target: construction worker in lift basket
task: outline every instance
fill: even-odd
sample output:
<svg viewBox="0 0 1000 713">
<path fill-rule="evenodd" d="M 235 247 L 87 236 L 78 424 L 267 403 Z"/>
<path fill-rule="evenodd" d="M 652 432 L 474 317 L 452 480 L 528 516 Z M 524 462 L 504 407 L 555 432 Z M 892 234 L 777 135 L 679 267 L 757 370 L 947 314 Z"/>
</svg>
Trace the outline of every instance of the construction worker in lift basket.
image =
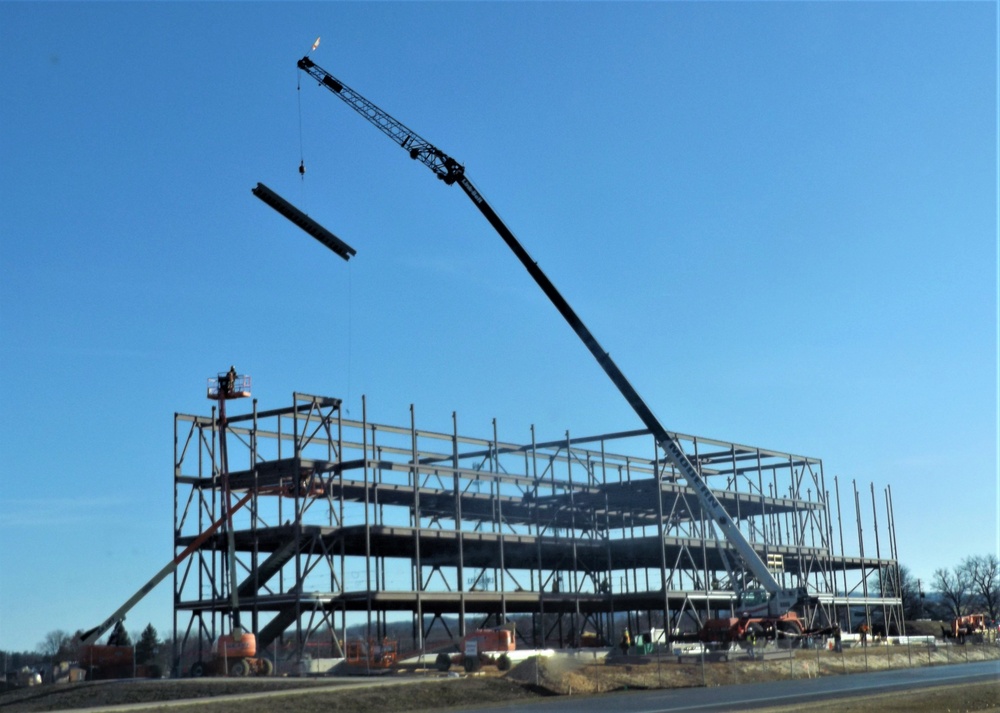
<svg viewBox="0 0 1000 713">
<path fill-rule="evenodd" d="M 234 366 L 231 365 L 230 369 L 227 376 L 228 383 L 226 391 L 230 393 L 237 391 L 237 373 Z"/>
</svg>

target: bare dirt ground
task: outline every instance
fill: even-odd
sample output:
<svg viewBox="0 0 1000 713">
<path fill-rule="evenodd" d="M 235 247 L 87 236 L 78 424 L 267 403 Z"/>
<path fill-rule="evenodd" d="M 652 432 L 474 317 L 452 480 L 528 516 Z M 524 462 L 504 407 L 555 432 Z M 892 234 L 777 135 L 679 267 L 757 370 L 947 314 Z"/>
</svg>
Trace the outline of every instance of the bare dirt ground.
<svg viewBox="0 0 1000 713">
<path fill-rule="evenodd" d="M 618 691 L 695 686 L 716 686 L 759 681 L 847 674 L 889 668 L 947 664 L 1000 658 L 1000 648 L 994 645 L 956 647 L 873 647 L 845 651 L 842 655 L 823 650 L 798 650 L 794 657 L 769 661 L 734 661 L 727 663 L 678 663 L 674 656 L 617 658 L 602 662 L 585 655 L 577 658 L 528 659 L 503 676 L 493 668 L 474 676 L 447 677 L 433 672 L 422 675 L 395 675 L 358 687 L 356 680 L 335 678 L 307 679 L 188 679 L 168 681 L 116 681 L 42 686 L 0 693 L 0 713 L 25 713 L 74 709 L 106 710 L 109 706 L 132 705 L 134 710 L 180 713 L 217 713 L 239 709 L 240 713 L 266 713 L 282 708 L 311 713 L 347 711 L 362 713 L 441 711 L 451 708 L 526 701 L 545 696 L 602 694 Z M 774 711 L 800 710 L 815 713 L 863 711 L 914 712 L 947 711 L 984 711 L 1000 709 L 1000 681 L 980 685 L 926 689 L 918 692 L 839 700 L 831 703 L 768 709 Z"/>
</svg>

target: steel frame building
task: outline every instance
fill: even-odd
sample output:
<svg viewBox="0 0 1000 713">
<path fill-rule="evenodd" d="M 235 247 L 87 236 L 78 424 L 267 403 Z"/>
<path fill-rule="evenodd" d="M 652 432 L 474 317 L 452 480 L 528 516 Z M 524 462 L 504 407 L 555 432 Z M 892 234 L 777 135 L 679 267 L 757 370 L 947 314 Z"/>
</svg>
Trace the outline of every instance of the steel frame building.
<svg viewBox="0 0 1000 713">
<path fill-rule="evenodd" d="M 243 623 L 257 633 L 259 649 L 295 658 L 322 632 L 337 654 L 350 626 L 363 623 L 369 636 L 384 636 L 389 621 L 410 618 L 413 650 L 425 650 L 428 640 L 463 635 L 468 628 L 518 615 L 531 615 L 530 646 L 572 644 L 585 629 L 612 643 L 624 614 L 639 627 L 658 625 L 674 631 L 694 628 L 706 617 L 732 612 L 735 582 L 726 565 L 726 545 L 707 521 L 694 492 L 680 480 L 646 430 L 537 442 L 533 428 L 527 443 L 500 442 L 496 425 L 485 439 L 460 435 L 455 416 L 451 434 L 418 429 L 413 407 L 406 426 L 369 422 L 364 397 L 361 420 L 346 419 L 339 399 L 295 393 L 290 407 L 241 414 L 228 416 L 229 485 L 234 494 L 251 494 L 248 504 L 234 514 L 238 591 Z M 819 459 L 677 433 L 680 444 L 783 586 L 806 585 L 820 602 L 805 614 L 815 624 L 840 620 L 848 628 L 858 615 L 892 629 L 904 629 L 900 599 L 880 594 L 899 591 L 891 492 L 886 489 L 881 532 L 874 486 L 870 487 L 875 555 L 866 557 L 861 494 L 852 483 L 859 555 L 845 555 L 841 484 L 834 477 L 832 493 Z M 175 415 L 175 549 L 180 551 L 223 514 L 218 415 Z M 182 564 L 174 576 L 174 655 L 195 640 L 201 649 L 225 630 L 231 609 L 224 533 L 216 533 Z"/>
</svg>

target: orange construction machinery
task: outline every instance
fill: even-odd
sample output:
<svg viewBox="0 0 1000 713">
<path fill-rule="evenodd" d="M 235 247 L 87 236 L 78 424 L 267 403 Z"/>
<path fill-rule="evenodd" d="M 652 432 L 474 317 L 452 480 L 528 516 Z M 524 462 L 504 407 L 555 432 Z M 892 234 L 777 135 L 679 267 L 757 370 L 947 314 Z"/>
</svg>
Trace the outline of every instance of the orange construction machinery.
<svg viewBox="0 0 1000 713">
<path fill-rule="evenodd" d="M 478 671 L 483 665 L 494 664 L 502 671 L 510 670 L 511 660 L 509 653 L 517 650 L 513 628 L 494 628 L 492 629 L 478 629 L 468 634 L 462 639 L 460 652 L 456 654 L 440 653 L 436 659 L 436 667 L 441 671 L 448 671 L 453 663 L 460 665 L 468 672 Z"/>
<path fill-rule="evenodd" d="M 134 648 L 130 646 L 109 645 L 97 645 L 97 640 L 117 624 L 124 621 L 126 614 L 130 610 L 164 579 L 175 571 L 180 563 L 196 550 L 223 525 L 227 516 L 239 509 L 250 499 L 250 494 L 235 503 L 229 514 L 217 520 L 136 592 L 108 618 L 98 626 L 79 634 L 75 641 L 77 651 L 78 665 L 87 672 L 88 677 L 103 679 L 136 676 Z"/>
<path fill-rule="evenodd" d="M 227 675 L 235 677 L 252 676 L 270 676 L 275 669 L 271 660 L 257 657 L 256 636 L 252 633 L 240 630 L 234 625 L 232 633 L 220 636 L 212 647 L 210 660 L 195 661 L 190 668 L 190 675 L 194 677 L 209 675 Z"/>
<path fill-rule="evenodd" d="M 270 660 L 256 658 L 256 636 L 243 630 L 239 621 L 239 603 L 235 584 L 236 566 L 232 517 L 252 498 L 250 493 L 235 501 L 229 487 L 226 442 L 226 401 L 250 396 L 250 376 L 239 375 L 232 366 L 229 371 L 209 380 L 208 399 L 219 401 L 220 455 L 220 474 L 224 492 L 222 515 L 156 574 L 100 625 L 79 634 L 75 640 L 78 665 L 86 671 L 88 677 L 105 679 L 143 675 L 143 667 L 135 665 L 134 647 L 117 645 L 110 641 L 105 645 L 97 645 L 98 639 L 124 620 L 127 613 L 166 577 L 174 573 L 180 564 L 221 528 L 225 528 L 228 543 L 227 554 L 231 596 L 232 624 L 230 633 L 219 637 L 214 644 L 209 661 L 201 660 L 191 666 L 190 673 L 197 676 L 211 674 L 242 676 L 249 675 L 270 675 L 274 669 Z"/>
<path fill-rule="evenodd" d="M 983 614 L 973 614 L 955 618 L 952 622 L 952 637 L 960 639 L 977 636 L 981 637 L 987 632 L 987 617 Z"/>
<path fill-rule="evenodd" d="M 345 649 L 345 661 L 348 671 L 352 673 L 368 673 L 384 671 L 389 669 L 397 663 L 399 654 L 397 641 L 386 638 L 380 640 L 371 638 L 366 640 L 362 639 L 347 642 Z"/>
<path fill-rule="evenodd" d="M 226 411 L 227 400 L 250 397 L 250 376 L 238 374 L 232 365 L 228 371 L 208 380 L 207 398 L 219 402 L 219 458 L 220 480 L 222 485 L 223 521 L 227 538 L 226 556 L 227 560 L 231 610 L 231 624 L 230 633 L 219 636 L 211 650 L 211 658 L 207 661 L 202 657 L 190 667 L 191 676 L 214 675 L 248 676 L 265 676 L 273 674 L 273 663 L 265 658 L 257 658 L 256 634 L 244 630 L 241 625 L 237 581 L 234 532 L 232 516 L 242 503 L 233 506 L 228 473 L 228 459 L 226 435 L 227 420 Z"/>
<path fill-rule="evenodd" d="M 704 643 L 717 645 L 722 648 L 729 648 L 732 644 L 746 641 L 752 633 L 755 639 L 762 642 L 783 637 L 799 637 L 805 632 L 801 619 L 793 612 L 789 612 L 777 617 L 763 616 L 723 617 L 706 620 L 699 633 L 699 639 Z"/>
</svg>

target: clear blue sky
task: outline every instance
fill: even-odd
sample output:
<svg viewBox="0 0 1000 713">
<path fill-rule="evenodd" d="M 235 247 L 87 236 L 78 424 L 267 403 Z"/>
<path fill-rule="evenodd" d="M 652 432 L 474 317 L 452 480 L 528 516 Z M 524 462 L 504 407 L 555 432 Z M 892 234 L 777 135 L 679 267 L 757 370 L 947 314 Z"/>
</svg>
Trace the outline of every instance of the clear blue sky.
<svg viewBox="0 0 1000 713">
<path fill-rule="evenodd" d="M 449 430 L 452 410 L 468 435 L 489 435 L 495 416 L 502 441 L 527 441 L 533 423 L 541 440 L 641 426 L 588 353 L 459 188 L 446 186 L 294 66 L 320 34 L 316 61 L 457 159 L 670 429 L 822 458 L 827 476 L 893 490 L 900 559 L 918 578 L 998 548 L 997 407 L 997 5 L 993 3 L 141 3 L 32 3 L 0 2 L 0 570 L 0 649 L 33 649 L 50 630 L 86 628 L 102 620 L 171 557 L 173 413 L 209 413 L 204 379 L 232 364 L 252 376 L 261 408 L 286 406 L 295 390 L 342 397 L 356 416 L 364 393 L 374 421 L 404 424 L 412 402 L 421 428 Z M 284 195 L 358 249 L 346 265 L 251 196 L 258 180 Z M 167 582 L 130 615 L 127 628 L 170 630 L 171 586 Z"/>
</svg>

